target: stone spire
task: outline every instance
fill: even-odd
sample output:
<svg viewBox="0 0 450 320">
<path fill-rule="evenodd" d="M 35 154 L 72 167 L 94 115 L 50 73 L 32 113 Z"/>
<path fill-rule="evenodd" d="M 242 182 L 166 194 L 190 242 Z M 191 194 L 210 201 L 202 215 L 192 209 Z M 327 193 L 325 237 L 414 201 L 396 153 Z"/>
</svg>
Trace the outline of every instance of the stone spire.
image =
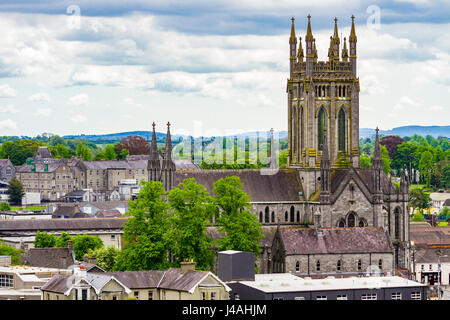
<svg viewBox="0 0 450 320">
<path fill-rule="evenodd" d="M 335 24 L 334 28 L 333 41 L 333 53 L 334 59 L 339 61 L 339 57 L 340 39 L 338 34 L 338 30 L 337 23 L 338 19 L 336 17 L 334 18 Z"/>
<path fill-rule="evenodd" d="M 374 178 L 375 200 L 377 201 L 381 201 L 381 195 L 380 195 L 382 190 L 381 183 L 381 178 L 383 170 L 382 167 L 382 162 L 380 149 L 379 136 L 378 132 L 379 130 L 377 126 L 376 131 L 376 137 L 375 142 L 374 157 L 372 162 L 372 166 L 374 174 Z"/>
<path fill-rule="evenodd" d="M 312 76 L 313 69 L 313 65 L 315 53 L 315 51 L 313 47 L 314 38 L 311 31 L 311 23 L 310 21 L 311 15 L 308 15 L 308 19 L 307 32 L 305 37 L 306 57 L 306 74 L 307 78 Z"/>
<path fill-rule="evenodd" d="M 344 45 L 342 51 L 342 60 L 346 62 L 348 61 L 348 52 L 346 44 L 346 39 L 344 36 Z"/>
<path fill-rule="evenodd" d="M 176 169 L 175 164 L 172 159 L 172 144 L 170 130 L 170 121 L 167 124 L 167 131 L 164 156 L 162 163 L 161 178 L 164 188 L 165 193 L 169 191 L 173 188 L 174 177 L 174 173 Z"/>
<path fill-rule="evenodd" d="M 273 128 L 271 128 L 270 133 L 270 166 L 269 164 L 270 169 L 278 169 L 278 165 L 277 156 L 276 158 L 274 143 Z"/>
<path fill-rule="evenodd" d="M 295 20 L 293 16 L 291 19 L 292 23 L 291 28 L 291 34 L 289 39 L 290 49 L 290 75 L 292 79 L 293 74 L 294 66 L 297 61 L 297 40 L 295 34 L 294 20 Z"/>
<path fill-rule="evenodd" d="M 349 55 L 352 66 L 352 71 L 353 77 L 356 77 L 357 71 L 357 54 L 356 45 L 357 39 L 355 31 L 354 15 L 351 16 L 352 21 L 351 32 L 349 38 Z"/>
<path fill-rule="evenodd" d="M 357 38 L 355 30 L 354 17 L 355 19 L 354 15 L 351 16 L 352 22 L 351 31 L 349 39 L 349 42 L 355 42 L 355 43 L 357 42 Z"/>
<path fill-rule="evenodd" d="M 297 57 L 298 62 L 303 62 L 304 55 L 302 45 L 302 39 L 300 36 L 299 41 L 299 45 Z"/>
<path fill-rule="evenodd" d="M 153 129 L 152 138 L 150 149 L 150 157 L 148 161 L 148 167 L 149 181 L 160 181 L 160 175 L 161 167 L 160 160 L 157 148 L 157 144 L 155 128 L 156 125 L 154 121 L 152 124 Z"/>
<path fill-rule="evenodd" d="M 311 15 L 308 15 L 308 19 L 307 32 L 305 39 L 307 41 L 312 41 L 313 39 L 311 28 L 311 24 L 310 21 Z"/>
</svg>

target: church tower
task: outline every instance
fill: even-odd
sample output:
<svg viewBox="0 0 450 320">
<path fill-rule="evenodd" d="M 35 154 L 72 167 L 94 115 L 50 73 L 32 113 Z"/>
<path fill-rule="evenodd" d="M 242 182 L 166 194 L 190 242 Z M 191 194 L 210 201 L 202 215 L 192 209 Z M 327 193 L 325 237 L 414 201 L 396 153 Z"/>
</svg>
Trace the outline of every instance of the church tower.
<svg viewBox="0 0 450 320">
<path fill-rule="evenodd" d="M 313 189 L 309 194 L 317 190 L 318 186 L 317 179 L 325 140 L 325 134 L 328 144 L 328 154 L 331 168 L 340 168 L 359 167 L 359 79 L 356 74 L 356 35 L 353 15 L 351 31 L 349 38 L 350 53 L 348 53 L 345 38 L 342 51 L 340 47 L 341 41 L 338 31 L 338 19 L 334 18 L 334 29 L 330 41 L 327 61 L 317 61 L 317 51 L 311 25 L 311 16 L 308 14 L 307 29 L 305 39 L 306 55 L 303 61 L 303 48 L 301 39 L 294 41 L 295 35 L 294 19 L 292 19 L 291 34 L 289 39 L 290 49 L 290 64 L 291 68 L 290 77 L 287 81 L 288 109 L 288 167 L 302 169 L 300 173 L 303 183 Z M 298 42 L 298 53 L 294 54 Z"/>
<path fill-rule="evenodd" d="M 157 148 L 156 134 L 155 129 L 155 122 L 152 123 L 153 130 L 152 135 L 152 139 L 150 149 L 150 156 L 148 162 L 148 167 L 149 181 L 160 181 L 160 174 L 161 169 L 160 160 Z"/>
</svg>

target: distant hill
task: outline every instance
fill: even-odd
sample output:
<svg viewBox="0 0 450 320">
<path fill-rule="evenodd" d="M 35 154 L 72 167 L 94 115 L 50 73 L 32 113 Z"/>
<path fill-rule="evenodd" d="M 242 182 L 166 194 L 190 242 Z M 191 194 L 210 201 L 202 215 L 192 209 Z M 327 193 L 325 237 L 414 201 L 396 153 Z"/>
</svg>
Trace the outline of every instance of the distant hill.
<svg viewBox="0 0 450 320">
<path fill-rule="evenodd" d="M 416 134 L 424 137 L 429 135 L 435 138 L 441 136 L 449 138 L 450 136 L 450 126 L 402 126 L 400 127 L 396 127 L 390 130 L 380 130 L 379 133 L 381 135 L 397 135 L 401 137 L 405 137 L 406 136 L 410 137 Z M 372 137 L 375 133 L 375 129 L 364 128 L 360 128 L 359 132 L 360 134 L 360 138 L 368 138 Z"/>
<path fill-rule="evenodd" d="M 390 130 L 379 130 L 380 135 L 398 135 L 402 137 L 407 136 L 411 137 L 416 134 L 425 137 L 426 135 L 430 135 L 436 138 L 440 136 L 450 137 L 450 126 L 404 126 L 400 127 L 397 127 Z M 91 135 L 67 135 L 62 137 L 66 139 L 79 139 L 91 141 L 97 143 L 114 143 L 119 141 L 124 137 L 132 135 L 138 135 L 150 140 L 151 140 L 152 131 L 131 131 L 127 132 L 123 132 L 107 134 Z M 267 131 L 265 132 L 248 132 L 235 135 L 236 137 L 241 138 L 247 137 L 252 138 L 256 138 L 259 133 L 259 138 L 268 137 L 271 132 Z M 374 136 L 375 132 L 375 128 L 360 128 L 360 138 L 365 138 Z M 166 133 L 156 132 L 157 141 L 161 143 L 165 141 Z M 185 135 L 172 135 L 172 139 L 175 144 L 183 138 L 189 137 Z M 280 139 L 285 139 L 287 136 L 287 131 L 280 131 L 274 133 L 278 135 Z"/>
</svg>

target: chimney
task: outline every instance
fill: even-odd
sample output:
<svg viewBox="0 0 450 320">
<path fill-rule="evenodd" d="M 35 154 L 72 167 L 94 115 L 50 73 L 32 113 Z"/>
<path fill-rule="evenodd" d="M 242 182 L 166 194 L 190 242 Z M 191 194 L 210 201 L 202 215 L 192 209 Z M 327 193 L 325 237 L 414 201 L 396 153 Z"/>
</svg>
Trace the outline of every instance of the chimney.
<svg viewBox="0 0 450 320">
<path fill-rule="evenodd" d="M 188 272 L 189 271 L 195 271 L 195 265 L 196 265 L 193 259 L 184 259 L 186 260 L 180 263 L 181 269 L 182 274 L 184 274 Z"/>
<path fill-rule="evenodd" d="M 69 250 L 69 251 L 73 251 L 72 240 L 68 240 L 68 242 L 67 246 Z"/>
</svg>

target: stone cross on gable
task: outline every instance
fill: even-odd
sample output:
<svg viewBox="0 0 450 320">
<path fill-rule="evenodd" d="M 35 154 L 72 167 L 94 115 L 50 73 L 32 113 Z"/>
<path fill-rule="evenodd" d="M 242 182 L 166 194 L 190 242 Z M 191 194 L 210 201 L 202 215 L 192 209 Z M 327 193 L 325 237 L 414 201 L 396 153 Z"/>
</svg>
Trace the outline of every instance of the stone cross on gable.
<svg viewBox="0 0 450 320">
<path fill-rule="evenodd" d="M 167 125 L 168 128 L 170 128 L 170 122 L 168 122 Z"/>
</svg>

